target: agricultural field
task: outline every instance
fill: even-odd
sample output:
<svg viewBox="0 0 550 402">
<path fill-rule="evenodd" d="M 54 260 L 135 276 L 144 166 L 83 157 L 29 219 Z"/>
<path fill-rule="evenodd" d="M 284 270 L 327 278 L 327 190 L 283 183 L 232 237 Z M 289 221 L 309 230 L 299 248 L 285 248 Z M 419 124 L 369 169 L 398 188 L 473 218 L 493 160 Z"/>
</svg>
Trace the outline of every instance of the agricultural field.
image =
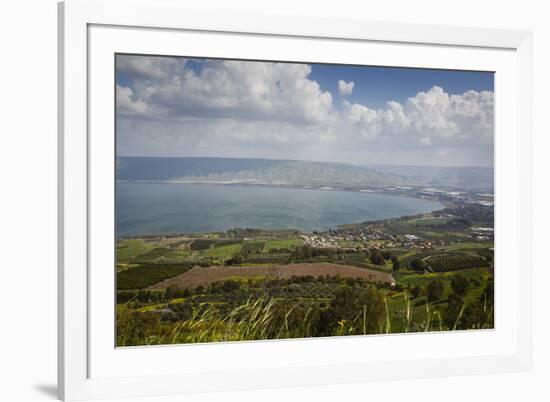
<svg viewBox="0 0 550 402">
<path fill-rule="evenodd" d="M 181 288 L 194 288 L 198 286 L 206 286 L 216 282 L 231 279 L 267 278 L 286 279 L 293 277 L 299 277 L 310 276 L 314 277 L 335 276 L 339 276 L 343 278 L 361 278 L 373 283 L 383 283 L 392 284 L 396 280 L 389 274 L 380 272 L 351 266 L 325 263 L 297 264 L 275 266 L 226 267 L 195 267 L 179 275 L 156 284 L 148 288 L 150 290 L 163 290 L 171 286 L 175 286 Z"/>
<path fill-rule="evenodd" d="M 462 218 L 426 214 L 420 216 L 347 226 L 341 230 L 312 234 L 289 231 L 237 229 L 222 233 L 203 233 L 193 236 L 121 239 L 117 243 L 117 346 L 152 344 L 293 338 L 301 337 L 493 328 L 494 249 L 492 239 L 478 240 Z M 476 224 L 491 225 L 480 218 Z"/>
<path fill-rule="evenodd" d="M 249 241 L 245 242 L 240 251 L 241 256 L 247 256 L 253 254 L 259 254 L 264 248 L 266 243 L 263 241 Z"/>
<path fill-rule="evenodd" d="M 485 258 L 466 255 L 454 254 L 456 255 L 440 255 L 428 257 L 424 260 L 433 272 L 445 272 L 490 266 L 489 263 Z"/>
<path fill-rule="evenodd" d="M 140 239 L 129 239 L 127 240 L 123 240 L 118 242 L 117 247 L 117 262 L 120 263 L 130 262 L 134 258 L 151 250 L 155 246 Z"/>
<path fill-rule="evenodd" d="M 223 243 L 216 243 L 214 247 L 211 248 L 206 251 L 205 255 L 216 258 L 222 258 L 226 256 L 232 256 L 241 253 L 242 244 L 241 242 L 231 243 L 221 242 Z"/>
<path fill-rule="evenodd" d="M 195 239 L 190 245 L 191 250 L 204 250 L 208 249 L 216 243 L 217 241 L 213 239 Z"/>
<path fill-rule="evenodd" d="M 295 238 L 288 238 L 268 240 L 266 243 L 265 248 L 268 252 L 272 250 L 287 249 L 292 249 L 298 246 L 302 246 L 304 244 L 303 240 L 293 237 Z"/>
<path fill-rule="evenodd" d="M 192 268 L 192 264 L 186 263 L 188 264 L 155 264 L 139 265 L 121 272 L 117 273 L 117 290 L 141 289 L 182 273 Z"/>
</svg>

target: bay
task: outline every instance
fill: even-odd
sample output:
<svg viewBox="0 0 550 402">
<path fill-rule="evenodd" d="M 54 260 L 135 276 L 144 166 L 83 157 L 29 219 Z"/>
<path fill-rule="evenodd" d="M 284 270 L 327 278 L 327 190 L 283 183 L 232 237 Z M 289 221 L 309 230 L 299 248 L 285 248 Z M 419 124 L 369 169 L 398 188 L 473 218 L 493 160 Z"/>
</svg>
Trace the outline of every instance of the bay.
<svg viewBox="0 0 550 402">
<path fill-rule="evenodd" d="M 375 193 L 345 191 L 233 185 L 164 183 L 152 182 L 118 182 L 116 190 L 117 236 L 149 234 L 189 233 L 223 231 L 233 228 L 288 229 L 297 229 L 304 232 L 319 231 L 335 228 L 339 225 L 423 213 L 443 208 L 441 203 L 431 200 Z"/>
</svg>

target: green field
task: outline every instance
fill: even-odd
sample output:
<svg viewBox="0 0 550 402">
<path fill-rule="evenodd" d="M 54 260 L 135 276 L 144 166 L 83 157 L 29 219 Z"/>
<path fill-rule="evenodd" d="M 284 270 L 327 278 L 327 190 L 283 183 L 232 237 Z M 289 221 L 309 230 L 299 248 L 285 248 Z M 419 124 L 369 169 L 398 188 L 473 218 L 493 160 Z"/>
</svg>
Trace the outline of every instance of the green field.
<svg viewBox="0 0 550 402">
<path fill-rule="evenodd" d="M 413 225 L 420 226 L 439 226 L 448 223 L 453 218 L 445 217 L 431 217 L 429 218 L 422 218 L 414 219 L 407 222 L 409 222 Z"/>
<path fill-rule="evenodd" d="M 135 261 L 151 261 L 164 256 L 173 251 L 172 250 L 171 248 L 163 247 L 155 247 L 145 253 L 139 255 L 134 258 Z"/>
<path fill-rule="evenodd" d="M 260 252 L 264 249 L 266 242 L 264 241 L 248 241 L 243 244 L 240 254 L 244 256 L 248 256 L 248 255 Z"/>
<path fill-rule="evenodd" d="M 265 248 L 268 251 L 275 249 L 292 249 L 296 247 L 304 244 L 303 240 L 296 238 L 287 238 L 285 239 L 268 240 L 266 243 Z"/>
<path fill-rule="evenodd" d="M 217 242 L 217 240 L 211 239 L 198 239 L 193 241 L 190 245 L 191 250 L 204 250 L 208 249 Z"/>
<path fill-rule="evenodd" d="M 149 251 L 155 247 L 152 243 L 147 243 L 140 239 L 129 239 L 120 241 L 117 245 L 117 261 L 120 263 L 126 262 L 130 262 L 134 258 Z"/>
<path fill-rule="evenodd" d="M 444 255 L 440 256 L 429 257 L 424 260 L 431 268 L 435 272 L 443 272 L 460 270 L 490 266 L 485 258 L 466 255 Z"/>
<path fill-rule="evenodd" d="M 205 255 L 211 257 L 224 258 L 228 258 L 240 252 L 242 247 L 242 243 L 235 243 L 237 244 L 232 244 L 220 245 L 216 244 L 216 246 L 205 251 Z"/>
<path fill-rule="evenodd" d="M 189 263 L 181 264 L 157 264 L 141 265 L 117 273 L 117 290 L 121 290 L 142 289 L 149 286 L 182 273 L 191 268 L 194 264 Z"/>
<path fill-rule="evenodd" d="M 174 251 L 171 251 L 160 258 L 158 260 L 157 258 L 157 262 L 162 263 L 172 263 L 183 262 L 187 260 L 191 255 L 191 251 L 186 249 L 178 249 Z"/>
</svg>

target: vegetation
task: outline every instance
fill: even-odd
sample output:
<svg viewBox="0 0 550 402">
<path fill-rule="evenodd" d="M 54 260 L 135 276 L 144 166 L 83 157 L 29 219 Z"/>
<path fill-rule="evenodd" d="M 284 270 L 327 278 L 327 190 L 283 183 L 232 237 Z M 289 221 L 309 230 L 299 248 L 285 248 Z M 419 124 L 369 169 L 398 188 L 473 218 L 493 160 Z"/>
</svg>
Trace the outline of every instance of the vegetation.
<svg viewBox="0 0 550 402">
<path fill-rule="evenodd" d="M 266 242 L 260 241 L 248 241 L 246 242 L 245 242 L 240 252 L 242 256 L 248 256 L 255 253 L 258 253 L 264 249 L 265 243 Z"/>
<path fill-rule="evenodd" d="M 276 339 L 344 335 L 356 335 L 494 328 L 494 254 L 492 237 L 476 234 L 472 227 L 492 227 L 492 208 L 466 204 L 452 206 L 434 213 L 351 225 L 327 232 L 306 234 L 293 230 L 268 230 L 249 228 L 236 228 L 224 232 L 181 235 L 152 236 L 118 240 L 117 247 L 117 346 L 199 342 Z"/>
<path fill-rule="evenodd" d="M 117 290 L 141 289 L 180 274 L 192 268 L 193 264 L 191 263 L 183 263 L 181 264 L 142 264 L 124 271 L 117 273 Z"/>
<path fill-rule="evenodd" d="M 202 250 L 209 249 L 212 245 L 216 243 L 216 240 L 208 239 L 198 239 L 193 241 L 190 245 L 191 250 Z"/>
<path fill-rule="evenodd" d="M 362 279 L 331 277 L 296 277 L 285 279 L 228 280 L 212 283 L 205 287 L 198 287 L 192 290 L 170 287 L 162 291 L 133 291 L 119 292 L 119 305 L 117 317 L 117 346 L 177 343 L 296 338 L 341 335 L 360 335 L 398 332 L 441 331 L 457 329 L 488 328 L 492 326 L 492 303 L 484 303 L 479 299 L 465 307 L 464 299 L 452 292 L 446 303 L 426 302 L 417 306 L 406 289 L 398 292 L 382 284 L 374 285 Z"/>
<path fill-rule="evenodd" d="M 424 262 L 435 272 L 446 272 L 450 271 L 474 268 L 483 267 L 489 266 L 489 262 L 485 258 L 481 257 L 470 256 L 464 255 L 459 256 L 438 256 L 430 257 Z"/>
</svg>

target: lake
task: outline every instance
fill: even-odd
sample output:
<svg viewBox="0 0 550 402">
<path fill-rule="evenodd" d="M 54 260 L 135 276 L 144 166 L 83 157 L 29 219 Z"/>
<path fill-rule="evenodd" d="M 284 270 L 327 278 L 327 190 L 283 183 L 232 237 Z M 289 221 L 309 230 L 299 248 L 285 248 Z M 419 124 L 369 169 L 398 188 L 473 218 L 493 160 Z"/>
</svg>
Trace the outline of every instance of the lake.
<svg viewBox="0 0 550 402">
<path fill-rule="evenodd" d="M 178 184 L 147 182 L 117 182 L 117 236 L 144 234 L 206 232 L 223 231 L 233 228 L 296 229 L 307 232 L 335 228 L 339 225 L 423 213 L 443 208 L 441 203 L 429 200 L 383 194 L 342 191 L 286 188 L 272 187 L 205 184 Z"/>
</svg>

